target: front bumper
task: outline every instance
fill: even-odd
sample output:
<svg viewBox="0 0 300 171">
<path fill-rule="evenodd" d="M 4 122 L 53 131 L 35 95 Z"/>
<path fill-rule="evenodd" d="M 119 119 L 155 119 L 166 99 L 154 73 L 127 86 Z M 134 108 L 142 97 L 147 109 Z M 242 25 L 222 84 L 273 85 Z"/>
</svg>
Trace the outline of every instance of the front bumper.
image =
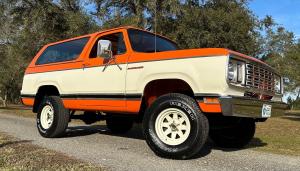
<svg viewBox="0 0 300 171">
<path fill-rule="evenodd" d="M 262 116 L 262 108 L 264 104 L 270 105 L 272 106 L 271 111 L 271 117 L 275 117 L 284 115 L 284 112 L 287 108 L 287 104 L 280 102 L 269 101 L 253 99 L 244 97 L 235 97 L 228 96 L 224 97 L 219 98 L 223 115 L 226 116 L 248 117 L 255 118 L 265 118 L 263 117 Z"/>
</svg>

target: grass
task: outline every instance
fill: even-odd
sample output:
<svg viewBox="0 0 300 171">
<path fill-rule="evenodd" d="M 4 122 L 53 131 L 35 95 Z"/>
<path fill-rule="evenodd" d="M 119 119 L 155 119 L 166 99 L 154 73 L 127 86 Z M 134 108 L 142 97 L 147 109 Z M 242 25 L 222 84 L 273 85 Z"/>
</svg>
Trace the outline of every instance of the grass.
<svg viewBox="0 0 300 171">
<path fill-rule="evenodd" d="M 0 107 L 0 113 L 10 114 L 21 117 L 34 118 L 36 118 L 36 114 L 32 112 L 32 109 L 31 108 L 27 108 L 22 106 L 12 106 L 10 107 L 5 107 L 7 108 Z M 85 123 L 80 120 L 72 120 L 72 122 L 77 123 Z M 76 114 L 80 114 L 83 112 L 79 113 L 81 112 L 76 112 Z"/>
<path fill-rule="evenodd" d="M 255 137 L 252 141 L 248 147 L 253 148 L 256 150 L 274 153 L 279 154 L 285 154 L 289 155 L 300 156 L 300 118 L 286 117 L 281 118 L 273 118 L 269 119 L 265 122 L 257 124 L 257 128 L 256 132 Z"/>
<path fill-rule="evenodd" d="M 296 118 L 300 115 L 300 111 L 288 111 L 288 115 L 292 115 L 296 117 L 271 118 L 266 121 L 267 122 L 257 123 L 257 128 L 256 132 L 255 137 L 252 141 L 247 147 L 255 150 L 274 153 L 279 154 L 284 154 L 291 155 L 300 156 L 300 118 Z M 0 113 L 14 114 L 14 115 L 26 117 L 35 117 L 35 114 L 32 113 L 31 110 L 27 110 L 15 108 L 10 108 L 6 109 L 0 109 Z M 80 122 L 82 121 L 77 121 Z"/>
<path fill-rule="evenodd" d="M 7 114 L 12 114 L 17 116 L 28 117 L 33 118 L 31 117 L 36 117 L 36 113 L 35 115 L 30 108 L 25 108 L 21 106 L 14 106 L 12 107 L 8 107 L 6 108 L 0 107 L 0 112 Z"/>
<path fill-rule="evenodd" d="M 290 111 L 286 111 L 286 115 L 289 115 L 300 116 L 300 110 L 288 110 Z"/>
<path fill-rule="evenodd" d="M 105 169 L 97 166 L 93 166 L 92 164 L 81 161 L 67 156 L 61 153 L 39 147 L 40 146 L 33 145 L 28 141 L 21 141 L 17 139 L 7 135 L 0 133 L 0 155 L 1 153 L 0 162 L 0 170 L 26 170 L 30 171 L 39 170 L 80 170 L 84 171 L 89 170 L 97 170 L 101 171 Z"/>
</svg>

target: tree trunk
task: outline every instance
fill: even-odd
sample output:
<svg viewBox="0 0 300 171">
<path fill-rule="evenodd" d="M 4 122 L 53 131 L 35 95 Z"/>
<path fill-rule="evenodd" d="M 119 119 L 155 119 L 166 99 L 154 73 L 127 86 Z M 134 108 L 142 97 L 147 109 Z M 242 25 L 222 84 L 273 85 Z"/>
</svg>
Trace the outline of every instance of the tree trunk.
<svg viewBox="0 0 300 171">
<path fill-rule="evenodd" d="M 299 99 L 300 95 L 300 88 L 299 88 L 297 96 L 295 101 L 297 101 Z"/>
<path fill-rule="evenodd" d="M 5 94 L 3 101 L 3 106 L 6 107 L 7 107 L 7 95 Z"/>
</svg>

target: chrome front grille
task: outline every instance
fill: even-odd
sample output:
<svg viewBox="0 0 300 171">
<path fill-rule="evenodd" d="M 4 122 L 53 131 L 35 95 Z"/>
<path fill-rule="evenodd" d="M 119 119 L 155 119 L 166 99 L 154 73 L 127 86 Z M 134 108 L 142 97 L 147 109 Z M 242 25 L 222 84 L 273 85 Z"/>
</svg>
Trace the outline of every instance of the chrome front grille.
<svg viewBox="0 0 300 171">
<path fill-rule="evenodd" d="M 274 77 L 275 79 L 275 74 L 263 65 L 251 63 L 247 63 L 246 66 L 246 73 L 245 86 L 249 88 L 257 89 L 273 93 L 275 92 L 274 87 L 275 82 Z"/>
</svg>

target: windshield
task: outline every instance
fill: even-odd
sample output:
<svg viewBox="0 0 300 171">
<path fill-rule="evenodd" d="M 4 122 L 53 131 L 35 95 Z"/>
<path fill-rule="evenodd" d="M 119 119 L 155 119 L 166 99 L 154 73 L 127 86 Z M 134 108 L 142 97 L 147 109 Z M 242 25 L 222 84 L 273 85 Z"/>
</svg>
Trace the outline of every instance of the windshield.
<svg viewBox="0 0 300 171">
<path fill-rule="evenodd" d="M 156 46 L 156 52 L 170 51 L 174 50 L 178 50 L 178 49 L 177 45 L 173 42 L 162 37 L 158 36 L 156 36 L 156 39 L 155 38 L 155 34 L 149 33 L 144 31 L 133 29 L 128 29 L 128 32 L 131 45 L 134 51 L 139 52 L 150 53 L 155 52 L 155 46 Z M 156 43 L 155 45 L 155 39 Z"/>
</svg>

